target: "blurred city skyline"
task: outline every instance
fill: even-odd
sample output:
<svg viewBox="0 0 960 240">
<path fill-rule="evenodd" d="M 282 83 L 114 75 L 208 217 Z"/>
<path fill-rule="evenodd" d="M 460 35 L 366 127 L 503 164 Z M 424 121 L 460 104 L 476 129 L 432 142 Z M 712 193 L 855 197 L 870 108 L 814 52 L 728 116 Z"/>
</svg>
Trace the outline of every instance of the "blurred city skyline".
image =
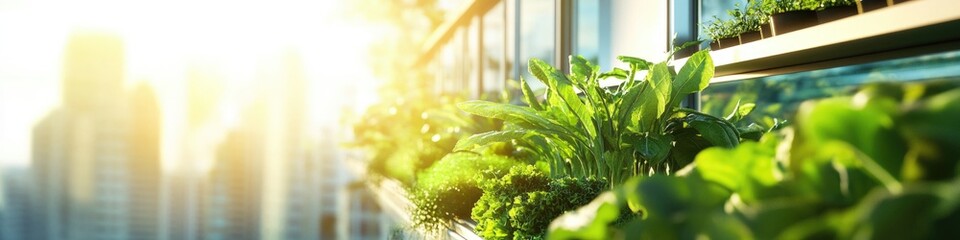
<svg viewBox="0 0 960 240">
<path fill-rule="evenodd" d="M 123 80 L 126 90 L 138 85 L 147 85 L 156 92 L 161 111 L 161 155 L 164 171 L 175 170 L 185 150 L 179 142 L 188 131 L 191 111 L 199 111 L 209 115 L 201 117 L 211 127 L 194 134 L 211 135 L 206 137 L 221 138 L 242 119 L 241 115 L 265 84 L 258 82 L 257 78 L 283 67 L 285 59 L 294 54 L 302 62 L 306 83 L 306 119 L 313 127 L 338 125 L 341 104 L 349 100 L 356 104 L 351 109 L 359 109 L 375 99 L 376 82 L 366 65 L 368 43 L 377 37 L 377 29 L 351 20 L 336 11 L 343 8 L 341 1 L 262 1 L 246 2 L 204 1 L 193 4 L 187 1 L 171 1 L 163 3 L 108 1 L 23 1 L 0 4 L 0 67 L 0 111 L 0 162 L 0 167 L 13 166 L 26 167 L 30 165 L 30 133 L 33 126 L 51 110 L 60 106 L 60 97 L 64 48 L 71 33 L 94 32 L 113 34 L 121 39 L 124 56 Z M 196 168 L 208 170 L 213 161 L 213 153 L 211 149 L 203 161 L 194 161 Z M 344 89 L 353 89 L 350 96 L 344 96 Z"/>
</svg>

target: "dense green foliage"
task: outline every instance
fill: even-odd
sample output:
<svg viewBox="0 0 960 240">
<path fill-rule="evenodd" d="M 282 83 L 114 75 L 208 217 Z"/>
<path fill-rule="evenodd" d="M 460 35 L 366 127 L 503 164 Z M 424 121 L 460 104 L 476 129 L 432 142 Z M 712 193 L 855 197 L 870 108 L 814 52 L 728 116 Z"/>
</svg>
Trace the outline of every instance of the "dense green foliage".
<svg viewBox="0 0 960 240">
<path fill-rule="evenodd" d="M 713 16 L 713 20 L 709 22 L 704 26 L 704 30 L 707 36 L 711 39 L 717 40 L 719 39 L 736 37 L 745 31 L 741 31 L 741 29 L 745 29 L 741 23 L 741 19 L 737 19 L 723 20 L 716 16 Z M 737 11 L 737 15 L 742 12 Z M 756 27 L 759 28 L 759 23 Z"/>
<path fill-rule="evenodd" d="M 483 179 L 481 173 L 486 171 L 488 177 L 495 178 L 504 174 L 513 166 L 520 164 L 515 160 L 492 154 L 454 153 L 448 155 L 432 166 L 421 173 L 416 185 L 412 188 L 411 201 L 417 206 L 412 213 L 414 225 L 427 230 L 439 230 L 451 221 L 457 219 L 468 219 L 474 205 L 484 192 L 478 186 Z"/>
<path fill-rule="evenodd" d="M 476 229 L 479 235 L 485 239 L 542 239 L 549 224 L 554 218 L 569 210 L 579 207 L 589 202 L 605 189 L 605 183 L 598 179 L 551 178 L 532 165 L 512 167 L 507 175 L 497 177 L 502 174 L 496 170 L 486 172 L 488 180 L 482 183 L 483 195 L 472 210 L 472 216 L 479 222 Z"/>
<path fill-rule="evenodd" d="M 821 6 L 821 0 L 763 0 L 762 4 L 764 8 L 769 10 L 767 12 L 773 14 L 801 10 L 818 10 Z"/>
<path fill-rule="evenodd" d="M 825 7 L 844 6 L 855 6 L 856 4 L 856 0 L 819 0 L 820 4 L 820 7 L 827 8 Z"/>
<path fill-rule="evenodd" d="M 555 178 L 564 177 L 604 179 L 612 186 L 618 185 L 632 176 L 654 173 L 669 173 L 688 164 L 699 151 L 710 146 L 735 147 L 743 133 L 728 120 L 681 108 L 680 103 L 688 94 L 705 89 L 713 75 L 713 62 L 708 52 L 700 51 L 689 57 L 678 73 L 666 61 L 655 64 L 632 56 L 618 58 L 630 66 L 629 70 L 616 68 L 608 72 L 600 72 L 598 67 L 579 57 L 570 57 L 571 75 L 566 75 L 537 58 L 530 61 L 530 72 L 547 86 L 545 100 L 541 101 L 534 95 L 525 81 L 521 81 L 525 102 L 530 106 L 520 106 L 482 101 L 470 101 L 459 104 L 460 108 L 470 113 L 485 117 L 503 120 L 506 125 L 503 130 L 476 134 L 459 142 L 454 150 L 466 150 L 483 145 L 508 142 L 517 144 L 519 148 L 530 152 L 537 160 L 547 162 L 550 175 Z M 600 79 L 615 78 L 623 80 L 616 88 L 601 87 Z M 759 133 L 763 129 L 748 129 Z M 637 76 L 645 71 L 645 77 Z"/>
<path fill-rule="evenodd" d="M 407 184 L 413 184 L 417 172 L 427 168 L 452 151 L 458 140 L 474 133 L 500 128 L 499 123 L 486 119 L 476 119 L 459 111 L 452 103 L 456 98 L 444 97 L 435 98 L 428 101 L 425 96 L 401 98 L 383 102 L 368 108 L 359 122 L 354 125 L 354 133 L 356 137 L 354 144 L 365 149 L 370 154 L 369 173 L 397 179 Z"/>
<path fill-rule="evenodd" d="M 792 127 L 767 135 L 758 143 L 745 143 L 733 149 L 711 148 L 698 155 L 694 164 L 672 176 L 660 175 L 634 179 L 573 213 L 562 216 L 552 223 L 549 239 L 686 239 L 704 237 L 715 239 L 956 239 L 960 234 L 960 174 L 960 89 L 942 90 L 912 85 L 905 87 L 877 86 L 866 88 L 853 97 L 836 98 L 806 103 L 800 109 Z M 627 208 L 643 214 L 642 218 L 631 222 L 621 228 L 610 226 L 618 208 Z"/>
<path fill-rule="evenodd" d="M 703 23 L 704 31 L 709 38 L 715 40 L 725 38 L 736 37 L 744 33 L 761 30 L 761 25 L 769 22 L 769 9 L 765 9 L 761 1 L 750 1 L 747 6 L 742 8 L 738 2 L 734 9 L 726 11 L 730 18 L 729 20 L 723 20 L 717 16 L 713 16 L 713 20 Z"/>
</svg>

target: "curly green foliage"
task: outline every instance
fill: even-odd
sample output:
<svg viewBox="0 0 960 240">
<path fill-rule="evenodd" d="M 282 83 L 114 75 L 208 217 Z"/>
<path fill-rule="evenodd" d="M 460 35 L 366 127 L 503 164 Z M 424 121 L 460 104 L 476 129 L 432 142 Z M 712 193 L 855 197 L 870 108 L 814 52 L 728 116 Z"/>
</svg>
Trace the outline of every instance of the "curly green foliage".
<svg viewBox="0 0 960 240">
<path fill-rule="evenodd" d="M 791 11 L 806 10 L 814 10 L 819 9 L 821 4 L 821 0 L 763 0 L 763 8 L 768 9 L 768 12 L 772 14 L 787 12 Z"/>
<path fill-rule="evenodd" d="M 957 239 L 960 235 L 956 227 L 960 221 L 960 152 L 960 90 L 955 87 L 943 91 L 917 85 L 905 86 L 867 86 L 853 97 L 834 98 L 807 102 L 800 109 L 792 126 L 764 136 L 759 142 L 749 142 L 732 149 L 713 148 L 702 151 L 696 158 L 695 165 L 675 175 L 634 178 L 615 190 L 615 197 L 599 198 L 587 206 L 607 206 L 628 205 L 632 210 L 644 212 L 644 216 L 621 229 L 606 228 L 612 220 L 609 208 L 585 208 L 577 211 L 593 211 L 595 218 L 569 220 L 576 215 L 564 215 L 551 225 L 551 239 L 688 239 L 702 237 L 718 239 Z"/>
<path fill-rule="evenodd" d="M 495 155 L 481 155 L 470 153 L 454 153 L 448 155 L 420 174 L 416 184 L 412 189 L 411 201 L 417 206 L 412 211 L 414 226 L 424 229 L 434 231 L 443 228 L 452 220 L 469 218 L 474 205 L 483 193 L 478 184 L 482 172 L 487 172 L 489 177 L 503 176 L 507 170 L 520 163 L 515 160 Z"/>
<path fill-rule="evenodd" d="M 567 211 L 575 209 L 589 202 L 605 189 L 604 181 L 590 178 L 586 179 L 564 178 L 552 179 L 533 166 L 519 166 L 510 169 L 508 174 L 500 178 L 492 178 L 481 185 L 484 194 L 473 210 L 473 218 L 478 221 L 477 230 L 480 236 L 486 239 L 543 239 L 547 227 L 553 219 Z"/>
</svg>

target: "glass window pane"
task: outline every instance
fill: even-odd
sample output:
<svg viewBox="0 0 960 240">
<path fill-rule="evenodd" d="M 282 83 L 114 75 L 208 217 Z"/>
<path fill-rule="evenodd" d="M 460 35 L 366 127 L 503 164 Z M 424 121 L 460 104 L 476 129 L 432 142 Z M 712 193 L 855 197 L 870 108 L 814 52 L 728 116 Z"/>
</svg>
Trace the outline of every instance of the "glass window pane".
<svg viewBox="0 0 960 240">
<path fill-rule="evenodd" d="M 928 55 L 825 69 L 713 84 L 702 92 L 702 110 L 707 113 L 718 115 L 725 115 L 731 111 L 738 101 L 745 103 L 757 103 L 756 110 L 748 117 L 755 122 L 763 122 L 764 118 L 790 119 L 802 101 L 837 96 L 847 96 L 854 93 L 863 84 L 878 82 L 920 82 L 942 84 L 954 86 L 960 85 L 960 51 L 954 51 Z"/>
<path fill-rule="evenodd" d="M 554 0 L 525 0 L 520 2 L 520 42 L 519 46 L 520 58 L 520 71 L 523 78 L 527 79 L 533 89 L 540 89 L 545 88 L 544 84 L 537 80 L 529 73 L 527 63 L 532 58 L 537 58 L 543 60 L 551 65 L 555 65 L 553 58 L 555 51 L 555 36 L 554 32 L 555 28 L 555 11 Z"/>
<path fill-rule="evenodd" d="M 726 20 L 731 18 L 727 13 L 728 10 L 734 9 L 737 3 L 742 7 L 747 5 L 747 0 L 699 0 L 700 11 L 699 12 L 699 18 L 698 35 L 702 39 L 710 39 L 705 33 L 702 26 L 713 20 L 715 15 L 721 19 Z"/>
<path fill-rule="evenodd" d="M 573 41 L 573 54 L 580 55 L 594 63 L 598 63 L 599 59 L 599 34 L 600 24 L 599 20 L 600 1 L 576 1 L 574 30 Z"/>
<path fill-rule="evenodd" d="M 479 51 L 479 21 L 473 19 L 467 26 L 465 38 L 464 70 L 465 72 L 464 87 L 461 91 L 472 98 L 478 98 L 477 94 L 479 90 L 480 83 L 479 74 L 481 70 L 479 66 L 480 62 Z"/>
<path fill-rule="evenodd" d="M 450 41 L 446 42 L 442 48 L 442 72 L 443 76 L 440 85 L 444 92 L 449 92 L 456 89 L 455 82 L 462 78 L 459 74 L 458 54 L 459 55 L 457 44 L 459 38 L 455 35 Z"/>
<path fill-rule="evenodd" d="M 495 93 L 503 88 L 506 76 L 502 65 L 505 58 L 504 45 L 505 41 L 504 10 L 504 3 L 500 2 L 483 16 L 483 69 L 483 91 L 489 94 Z"/>
</svg>

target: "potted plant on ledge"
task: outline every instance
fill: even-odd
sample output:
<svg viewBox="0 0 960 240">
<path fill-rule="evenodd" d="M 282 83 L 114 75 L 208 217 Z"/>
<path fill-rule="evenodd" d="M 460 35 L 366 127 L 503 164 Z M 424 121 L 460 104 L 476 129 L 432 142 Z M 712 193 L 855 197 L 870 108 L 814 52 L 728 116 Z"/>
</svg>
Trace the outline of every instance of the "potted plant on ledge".
<svg viewBox="0 0 960 240">
<path fill-rule="evenodd" d="M 744 44 L 762 39 L 764 37 L 761 33 L 761 18 L 757 14 L 753 14 L 749 8 L 741 10 L 738 3 L 736 9 L 728 11 L 728 14 L 733 17 L 734 21 L 738 24 L 736 29 L 739 34 L 739 38 L 740 44 Z"/>
<path fill-rule="evenodd" d="M 815 0 L 764 0 L 763 5 L 772 13 L 770 20 L 772 27 L 773 35 L 779 35 L 790 32 L 813 26 L 817 24 L 817 16 L 814 10 L 819 7 L 819 1 Z"/>
<path fill-rule="evenodd" d="M 759 25 L 761 36 L 761 38 L 769 38 L 775 36 L 772 31 L 770 21 L 770 9 L 764 7 L 763 1 L 759 0 L 751 0 L 747 6 L 746 13 L 750 19 L 757 21 Z"/>
<path fill-rule="evenodd" d="M 861 0 L 859 1 L 860 9 L 860 13 L 864 13 L 870 11 L 882 8 L 890 5 L 894 2 L 893 1 L 887 0 Z"/>
<path fill-rule="evenodd" d="M 856 4 L 856 0 L 821 0 L 821 9 L 817 13 L 817 17 L 820 24 L 833 21 L 851 16 L 858 14 L 858 10 Z"/>
<path fill-rule="evenodd" d="M 717 50 L 734 46 L 739 45 L 740 43 L 738 27 L 738 23 L 735 19 L 731 20 L 723 20 L 718 17 L 714 16 L 714 20 L 706 24 L 704 29 L 707 36 L 714 40 L 710 44 L 712 50 Z"/>
</svg>

